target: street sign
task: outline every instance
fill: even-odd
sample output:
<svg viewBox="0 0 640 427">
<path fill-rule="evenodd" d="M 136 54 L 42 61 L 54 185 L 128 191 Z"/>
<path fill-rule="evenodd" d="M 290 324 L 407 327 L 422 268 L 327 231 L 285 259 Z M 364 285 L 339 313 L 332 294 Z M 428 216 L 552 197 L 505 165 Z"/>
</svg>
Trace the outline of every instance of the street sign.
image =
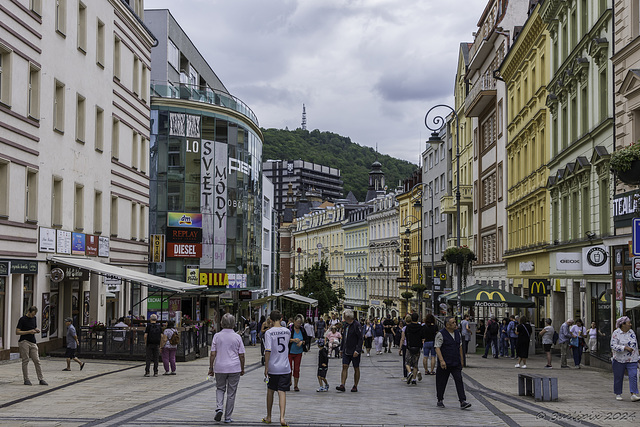
<svg viewBox="0 0 640 427">
<path fill-rule="evenodd" d="M 634 256 L 640 256 L 640 218 L 633 218 L 632 223 L 632 247 L 633 251 L 632 251 Z"/>
<path fill-rule="evenodd" d="M 637 257 L 633 258 L 633 275 L 634 279 L 640 279 L 640 257 Z"/>
</svg>

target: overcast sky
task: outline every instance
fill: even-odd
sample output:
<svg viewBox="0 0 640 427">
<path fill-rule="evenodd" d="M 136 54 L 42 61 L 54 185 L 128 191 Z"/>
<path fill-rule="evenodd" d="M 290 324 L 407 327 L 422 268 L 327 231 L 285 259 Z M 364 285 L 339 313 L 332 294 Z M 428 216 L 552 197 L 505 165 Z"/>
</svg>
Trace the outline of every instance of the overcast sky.
<svg viewBox="0 0 640 427">
<path fill-rule="evenodd" d="M 453 104 L 453 86 L 460 41 L 469 42 L 488 0 L 145 0 L 146 9 L 168 8 L 231 93 L 245 102 L 256 114 L 262 127 L 295 129 L 301 126 L 302 103 L 306 105 L 307 129 L 333 132 L 350 137 L 352 141 L 364 146 L 378 147 L 380 152 L 416 163 L 429 135 L 424 125 L 424 115 L 429 108 L 440 103 Z"/>
</svg>

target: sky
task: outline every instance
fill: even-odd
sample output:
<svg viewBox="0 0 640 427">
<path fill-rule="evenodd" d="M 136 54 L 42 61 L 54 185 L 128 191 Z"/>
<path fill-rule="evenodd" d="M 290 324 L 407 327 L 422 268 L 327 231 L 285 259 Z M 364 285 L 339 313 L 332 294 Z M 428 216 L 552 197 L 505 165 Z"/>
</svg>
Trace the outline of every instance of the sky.
<svg viewBox="0 0 640 427">
<path fill-rule="evenodd" d="M 145 0 L 145 9 L 168 9 L 233 96 L 238 97 L 253 110 L 262 128 L 295 129 L 301 126 L 303 103 L 306 107 L 307 129 L 335 132 L 363 146 L 378 147 L 379 152 L 417 163 L 431 132 L 424 125 L 425 114 L 432 107 L 441 103 L 452 105 L 454 82 L 460 42 L 473 42 L 473 32 L 488 0 Z"/>
</svg>

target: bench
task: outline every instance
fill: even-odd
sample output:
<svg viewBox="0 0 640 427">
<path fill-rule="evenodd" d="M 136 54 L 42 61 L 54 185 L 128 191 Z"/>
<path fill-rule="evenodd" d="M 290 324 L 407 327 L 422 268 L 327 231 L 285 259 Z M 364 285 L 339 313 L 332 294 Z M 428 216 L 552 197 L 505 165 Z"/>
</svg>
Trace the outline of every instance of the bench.
<svg viewBox="0 0 640 427">
<path fill-rule="evenodd" d="M 526 395 L 535 397 L 535 401 L 558 401 L 558 379 L 531 374 L 518 374 L 518 395 L 522 396 Z"/>
</svg>

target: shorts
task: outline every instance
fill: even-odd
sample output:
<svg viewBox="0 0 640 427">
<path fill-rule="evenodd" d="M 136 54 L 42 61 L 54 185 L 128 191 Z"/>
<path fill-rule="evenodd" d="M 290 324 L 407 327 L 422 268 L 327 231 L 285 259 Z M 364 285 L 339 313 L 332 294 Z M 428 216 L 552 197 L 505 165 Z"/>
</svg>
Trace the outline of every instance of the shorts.
<svg viewBox="0 0 640 427">
<path fill-rule="evenodd" d="M 68 348 L 67 346 L 65 354 L 66 358 L 68 358 L 72 359 L 76 357 L 76 348 Z"/>
<path fill-rule="evenodd" d="M 425 342 L 423 345 L 423 355 L 426 357 L 436 357 L 436 353 L 433 340 L 429 342 Z"/>
<path fill-rule="evenodd" d="M 326 378 L 326 375 L 328 371 L 328 368 L 326 367 L 319 367 L 317 371 L 317 376 L 322 378 Z"/>
<path fill-rule="evenodd" d="M 343 354 L 342 363 L 344 365 L 348 365 L 352 363 L 354 368 L 359 368 L 361 357 L 360 353 L 356 358 L 352 355 Z"/>
<path fill-rule="evenodd" d="M 417 353 L 413 354 L 409 352 L 408 351 L 405 357 L 405 363 L 412 368 L 417 368 L 420 357 L 420 352 L 418 351 Z"/>
<path fill-rule="evenodd" d="M 544 351 L 546 352 L 550 352 L 551 350 L 552 344 L 543 344 Z"/>
<path fill-rule="evenodd" d="M 268 389 L 276 391 L 283 391 L 285 392 L 290 391 L 291 377 L 291 373 L 287 374 L 268 374 L 269 380 L 267 386 Z"/>
</svg>

